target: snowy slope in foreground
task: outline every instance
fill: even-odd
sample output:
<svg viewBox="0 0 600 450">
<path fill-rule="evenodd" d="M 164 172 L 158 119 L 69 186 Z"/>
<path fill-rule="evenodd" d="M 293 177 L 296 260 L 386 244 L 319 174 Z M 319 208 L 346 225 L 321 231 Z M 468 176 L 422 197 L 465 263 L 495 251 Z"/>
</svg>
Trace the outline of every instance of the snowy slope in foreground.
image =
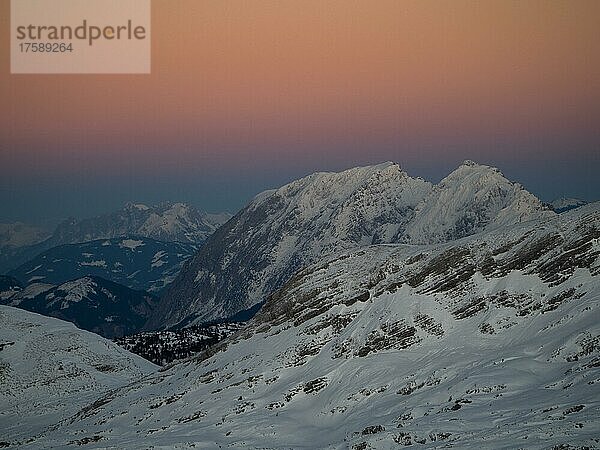
<svg viewBox="0 0 600 450">
<path fill-rule="evenodd" d="M 94 334 L 78 329 L 70 323 L 7 306 L 0 306 L 0 443 L 9 441 L 14 443 L 49 425 L 54 424 L 71 415 L 109 390 L 122 386 L 155 371 L 157 367 L 145 360 L 122 349 L 115 344 Z"/>
<path fill-rule="evenodd" d="M 599 447 L 600 430 L 600 203 L 547 220 L 523 224 L 436 246 L 379 245 L 359 249 L 303 270 L 276 292 L 247 327 L 206 355 L 173 366 L 155 375 L 110 394 L 76 414 L 58 430 L 48 432 L 31 443 L 32 448 L 62 447 L 72 439 L 98 439 L 87 448 L 198 448 L 389 449 L 416 443 L 425 448 L 549 448 L 560 445 Z"/>
</svg>

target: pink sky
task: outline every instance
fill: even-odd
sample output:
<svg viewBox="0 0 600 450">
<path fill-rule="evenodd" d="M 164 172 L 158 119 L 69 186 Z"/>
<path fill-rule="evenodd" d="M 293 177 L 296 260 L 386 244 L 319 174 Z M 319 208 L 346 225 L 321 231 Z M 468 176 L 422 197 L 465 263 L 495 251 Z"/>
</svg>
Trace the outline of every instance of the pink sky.
<svg viewBox="0 0 600 450">
<path fill-rule="evenodd" d="M 339 168 L 391 159 L 411 168 L 448 167 L 466 158 L 497 164 L 506 170 L 524 165 L 534 170 L 542 159 L 551 167 L 572 166 L 569 178 L 580 182 L 574 191 L 590 196 L 599 189 L 576 167 L 599 168 L 600 118 L 600 26 L 600 1 L 463 1 L 441 2 L 425 0 L 290 1 L 153 0 L 152 75 L 53 76 L 9 74 L 8 38 L 9 0 L 0 0 L 0 26 L 3 44 L 0 48 L 0 175 L 6 180 L 1 188 L 15 199 L 29 177 L 72 178 L 100 171 L 150 184 L 152 177 L 235 176 L 244 171 L 256 172 L 256 178 L 275 183 L 286 173 L 292 176 L 314 170 Z"/>
</svg>

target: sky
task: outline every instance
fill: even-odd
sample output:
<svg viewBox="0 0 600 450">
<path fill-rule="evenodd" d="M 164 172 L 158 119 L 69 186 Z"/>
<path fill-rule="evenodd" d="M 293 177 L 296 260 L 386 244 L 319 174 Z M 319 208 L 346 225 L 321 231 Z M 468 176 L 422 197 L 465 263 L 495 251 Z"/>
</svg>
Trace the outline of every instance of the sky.
<svg viewBox="0 0 600 450">
<path fill-rule="evenodd" d="M 400 164 L 409 174 L 437 181 L 466 159 L 499 167 L 503 173 L 546 201 L 565 195 L 591 200 L 600 200 L 600 1 L 542 1 L 318 0 L 152 0 L 152 73 L 148 75 L 11 75 L 9 60 L 9 0 L 0 0 L 0 221 L 39 221 L 70 216 L 81 217 L 114 210 L 126 202 L 186 201 L 211 212 L 237 210 L 259 192 L 316 171 L 337 170 L 391 160 Z"/>
</svg>

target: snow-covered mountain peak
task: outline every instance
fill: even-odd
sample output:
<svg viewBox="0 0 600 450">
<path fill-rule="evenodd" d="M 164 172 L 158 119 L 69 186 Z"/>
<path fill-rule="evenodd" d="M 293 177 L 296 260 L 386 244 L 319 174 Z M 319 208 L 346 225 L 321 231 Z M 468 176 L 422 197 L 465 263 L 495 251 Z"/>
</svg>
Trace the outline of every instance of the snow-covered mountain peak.
<svg viewBox="0 0 600 450">
<path fill-rule="evenodd" d="M 173 203 L 170 208 L 171 211 L 173 211 L 178 214 L 183 214 L 188 211 L 190 210 L 190 205 L 189 205 L 179 202 L 175 203 Z"/>
<path fill-rule="evenodd" d="M 331 194 L 341 197 L 351 192 L 359 184 L 364 182 L 373 176 L 384 172 L 388 173 L 392 173 L 400 170 L 398 165 L 390 162 L 375 165 L 348 169 L 341 172 L 317 172 L 289 183 L 276 190 L 276 194 L 283 197 L 290 197 L 299 195 L 308 196 L 324 197 Z"/>
<path fill-rule="evenodd" d="M 169 212 L 172 214 L 185 214 L 194 209 L 192 206 L 182 202 L 174 202 L 166 201 L 158 204 L 154 209 L 155 209 L 162 213 Z"/>
<path fill-rule="evenodd" d="M 496 168 L 468 161 L 464 163 L 442 180 L 418 206 L 414 219 L 407 228 L 407 232 L 400 240 L 407 243 L 418 244 L 438 243 L 463 237 L 487 229 L 544 217 L 551 217 L 554 213 L 550 211 L 532 194 L 527 191 L 519 184 L 509 180 Z"/>
<path fill-rule="evenodd" d="M 520 186 L 506 179 L 498 169 L 474 163 L 463 164 L 436 186 L 420 178 L 412 178 L 396 163 L 386 163 L 349 169 L 342 172 L 318 172 L 259 195 L 223 229 L 207 242 L 165 296 L 163 304 L 168 310 L 156 312 L 157 316 L 151 323 L 154 327 L 171 326 L 198 314 L 196 321 L 223 318 L 261 302 L 273 289 L 281 286 L 295 271 L 328 255 L 350 248 L 381 243 L 431 244 L 460 238 L 485 230 L 555 214 L 546 210 L 539 200 Z"/>
<path fill-rule="evenodd" d="M 403 184 L 413 182 L 421 187 L 431 185 L 420 178 L 412 178 L 395 163 L 386 162 L 380 164 L 363 167 L 357 167 L 338 172 L 317 172 L 289 183 L 275 190 L 266 191 L 256 197 L 252 203 L 254 208 L 266 202 L 272 202 L 278 199 L 299 207 L 304 210 L 309 210 L 318 205 L 328 209 L 334 209 L 345 202 L 349 202 L 360 191 L 373 190 L 374 185 L 379 185 L 379 192 L 374 194 L 381 194 L 386 190 L 391 191 L 401 189 Z"/>
<path fill-rule="evenodd" d="M 491 166 L 484 164 L 479 163 L 473 160 L 467 159 L 460 164 L 458 168 L 465 167 L 471 167 L 476 169 L 485 170 L 490 170 L 499 172 L 499 169 L 493 166 Z"/>
<path fill-rule="evenodd" d="M 326 255 L 359 245 L 393 241 L 396 236 L 402 234 L 406 225 L 413 216 L 415 207 L 432 189 L 431 183 L 409 176 L 395 163 L 385 163 L 371 166 L 354 168 L 340 172 L 319 172 L 292 182 L 276 190 L 263 193 L 205 243 L 190 265 L 190 273 L 184 272 L 166 294 L 167 300 L 160 303 L 168 310 L 157 312 L 153 326 L 174 325 L 187 316 L 202 303 L 207 311 L 197 321 L 226 317 L 261 302 L 267 294 L 287 280 L 294 272 Z M 191 300 L 194 306 L 169 307 L 171 301 L 186 302 Z"/>
<path fill-rule="evenodd" d="M 474 161 L 469 159 L 465 159 L 461 164 L 461 166 L 476 166 L 479 164 Z"/>
<path fill-rule="evenodd" d="M 151 209 L 146 205 L 142 203 L 127 202 L 124 206 L 123 210 L 130 210 L 147 211 L 145 210 Z"/>
<path fill-rule="evenodd" d="M 171 326 L 194 317 L 196 321 L 227 317 L 263 301 L 268 294 L 280 286 L 299 269 L 324 257 L 346 249 L 381 243 L 433 244 L 461 238 L 481 231 L 534 219 L 554 216 L 536 197 L 504 177 L 497 168 L 471 163 L 462 165 L 435 186 L 425 180 L 409 176 L 397 163 L 386 163 L 349 169 L 338 173 L 318 172 L 257 196 L 253 201 L 204 245 L 167 292 L 152 324 L 153 327 Z"/>
<path fill-rule="evenodd" d="M 499 169 L 490 166 L 477 164 L 471 161 L 471 164 L 463 164 L 453 171 L 436 185 L 434 193 L 447 192 L 447 197 L 452 196 L 454 201 L 465 202 L 469 202 L 473 199 L 478 200 L 493 197 L 506 197 L 511 193 L 523 190 L 522 186 L 507 179 Z"/>
<path fill-rule="evenodd" d="M 442 180 L 439 184 L 440 185 L 453 181 L 460 181 L 461 177 L 467 176 L 472 178 L 481 177 L 494 177 L 506 180 L 506 182 L 511 183 L 508 179 L 507 180 L 498 168 L 491 166 L 477 163 L 471 160 L 466 160 Z"/>
<path fill-rule="evenodd" d="M 293 221 L 304 221 L 310 218 L 320 221 L 327 217 L 334 221 L 337 213 L 344 209 L 350 208 L 357 202 L 364 202 L 365 198 L 370 196 L 372 202 L 376 203 L 384 198 L 393 201 L 399 202 L 401 207 L 407 202 L 414 207 L 422 197 L 423 191 L 427 191 L 431 188 L 431 184 L 419 178 L 412 178 L 395 163 L 388 162 L 370 166 L 358 167 L 339 172 L 317 172 L 289 183 L 277 189 L 263 192 L 255 197 L 247 209 L 253 211 L 276 204 L 283 210 L 277 212 L 281 215 L 290 214 Z M 420 197 L 417 199 L 403 199 L 398 197 L 403 191 L 407 197 Z"/>
</svg>

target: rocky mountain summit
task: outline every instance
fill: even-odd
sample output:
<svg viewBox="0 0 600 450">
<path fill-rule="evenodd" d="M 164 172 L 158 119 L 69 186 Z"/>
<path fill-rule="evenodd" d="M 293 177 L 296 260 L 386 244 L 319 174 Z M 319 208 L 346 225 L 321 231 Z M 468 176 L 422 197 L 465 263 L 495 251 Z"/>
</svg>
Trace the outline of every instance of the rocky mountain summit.
<svg viewBox="0 0 600 450">
<path fill-rule="evenodd" d="M 450 241 L 480 232 L 531 220 L 551 217 L 555 214 L 521 186 L 506 179 L 498 169 L 467 161 L 437 185 L 410 176 L 396 164 L 389 163 L 347 170 L 339 173 L 316 173 L 271 191 L 260 194 L 245 208 L 210 237 L 166 292 L 149 328 L 169 327 L 227 317 L 260 302 L 281 286 L 298 270 L 338 252 L 367 245 L 385 243 L 430 244 Z"/>
</svg>

